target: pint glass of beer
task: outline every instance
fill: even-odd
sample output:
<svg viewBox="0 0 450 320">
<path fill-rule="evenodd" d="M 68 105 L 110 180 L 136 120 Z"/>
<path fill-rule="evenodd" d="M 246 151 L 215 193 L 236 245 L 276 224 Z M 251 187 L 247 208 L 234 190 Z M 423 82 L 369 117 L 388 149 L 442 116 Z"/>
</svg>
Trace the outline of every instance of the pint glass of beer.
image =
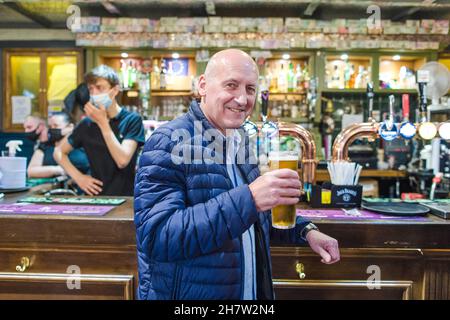
<svg viewBox="0 0 450 320">
<path fill-rule="evenodd" d="M 296 210 L 295 205 L 280 205 L 272 208 L 272 224 L 274 228 L 281 229 L 289 229 L 295 227 L 296 221 Z M 270 170 L 284 169 L 285 168 L 297 171 L 298 165 L 299 155 L 297 152 L 289 151 L 275 151 L 269 153 L 269 166 Z"/>
</svg>

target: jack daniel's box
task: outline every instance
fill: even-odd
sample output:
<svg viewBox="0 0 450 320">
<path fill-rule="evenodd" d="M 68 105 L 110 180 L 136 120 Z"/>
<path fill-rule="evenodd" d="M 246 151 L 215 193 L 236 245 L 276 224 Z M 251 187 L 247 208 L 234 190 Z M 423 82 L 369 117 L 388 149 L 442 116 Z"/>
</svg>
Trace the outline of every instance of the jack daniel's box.
<svg viewBox="0 0 450 320">
<path fill-rule="evenodd" d="M 321 186 L 316 185 L 312 186 L 312 191 L 310 197 L 310 203 L 311 207 L 316 208 L 352 208 L 361 206 L 362 196 L 362 185 L 333 185 L 329 183 L 325 183 Z"/>
</svg>

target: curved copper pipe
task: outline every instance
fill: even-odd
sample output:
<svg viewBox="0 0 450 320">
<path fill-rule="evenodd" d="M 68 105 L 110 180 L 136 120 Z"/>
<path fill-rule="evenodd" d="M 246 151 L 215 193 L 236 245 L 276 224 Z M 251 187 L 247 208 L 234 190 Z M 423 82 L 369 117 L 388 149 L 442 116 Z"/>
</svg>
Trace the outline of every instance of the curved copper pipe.
<svg viewBox="0 0 450 320">
<path fill-rule="evenodd" d="M 315 184 L 316 168 L 317 164 L 316 155 L 316 146 L 312 134 L 307 130 L 301 126 L 297 124 L 284 122 L 278 122 L 279 134 L 281 136 L 292 136 L 297 139 L 300 143 L 302 148 L 302 182 L 305 183 Z"/>
<path fill-rule="evenodd" d="M 348 148 L 356 138 L 377 138 L 380 124 L 374 121 L 371 122 L 361 123 L 354 124 L 349 126 L 339 133 L 335 140 L 333 144 L 332 151 L 332 161 L 349 161 L 348 154 Z"/>
</svg>

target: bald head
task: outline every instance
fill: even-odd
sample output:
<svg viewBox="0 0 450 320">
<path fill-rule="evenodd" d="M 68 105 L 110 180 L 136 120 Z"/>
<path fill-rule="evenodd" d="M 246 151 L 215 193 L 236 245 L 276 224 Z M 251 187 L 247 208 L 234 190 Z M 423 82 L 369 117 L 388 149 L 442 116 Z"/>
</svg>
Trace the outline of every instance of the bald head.
<svg viewBox="0 0 450 320">
<path fill-rule="evenodd" d="M 225 49 L 214 54 L 209 61 L 206 67 L 204 75 L 205 75 L 206 79 L 213 77 L 219 73 L 224 72 L 230 68 L 238 66 L 242 68 L 246 68 L 249 72 L 254 72 L 259 75 L 258 69 L 256 64 L 254 60 L 245 52 L 241 50 L 237 49 Z"/>
<path fill-rule="evenodd" d="M 201 107 L 205 115 L 211 124 L 216 128 L 224 132 L 228 129 L 234 129 L 240 127 L 253 110 L 255 104 L 258 79 L 259 75 L 257 65 L 247 53 L 237 49 L 227 49 L 214 54 L 208 63 L 204 74 L 200 76 L 198 84 L 199 94 L 201 97 Z"/>
</svg>

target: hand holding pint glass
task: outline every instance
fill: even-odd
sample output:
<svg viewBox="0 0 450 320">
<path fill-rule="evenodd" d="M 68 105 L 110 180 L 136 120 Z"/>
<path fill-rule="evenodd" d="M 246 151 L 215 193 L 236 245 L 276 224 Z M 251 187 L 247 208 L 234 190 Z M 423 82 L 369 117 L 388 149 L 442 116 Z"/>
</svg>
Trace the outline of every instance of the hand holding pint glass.
<svg viewBox="0 0 450 320">
<path fill-rule="evenodd" d="M 297 171 L 298 158 L 298 153 L 283 151 L 278 152 L 271 152 L 269 155 L 269 165 L 271 171 L 261 176 L 249 185 L 251 191 L 258 211 L 264 211 L 272 209 L 272 223 L 273 227 L 281 229 L 287 229 L 295 227 L 296 215 L 295 205 L 299 200 L 302 186 Z"/>
</svg>

